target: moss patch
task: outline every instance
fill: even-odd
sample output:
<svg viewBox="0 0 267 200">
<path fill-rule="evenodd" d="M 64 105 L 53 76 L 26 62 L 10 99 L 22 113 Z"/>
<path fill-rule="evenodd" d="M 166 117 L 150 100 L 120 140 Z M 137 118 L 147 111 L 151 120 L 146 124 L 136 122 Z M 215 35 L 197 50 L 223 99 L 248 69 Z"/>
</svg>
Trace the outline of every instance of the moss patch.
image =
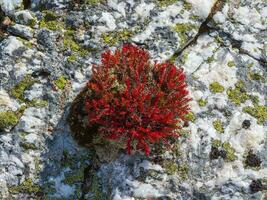
<svg viewBox="0 0 267 200">
<path fill-rule="evenodd" d="M 254 105 L 254 107 L 248 106 L 243 108 L 243 112 L 245 112 L 249 114 L 257 119 L 257 123 L 260 124 L 262 124 L 267 121 L 267 108 L 266 106 L 258 105 Z"/>
<path fill-rule="evenodd" d="M 72 184 L 82 182 L 84 179 L 84 168 L 80 168 L 80 169 L 73 172 L 63 174 L 65 175 L 65 178 L 63 182 L 66 184 Z"/>
<path fill-rule="evenodd" d="M 90 192 L 94 193 L 93 194 L 93 196 L 89 197 L 88 200 L 110 200 L 106 194 L 102 192 L 102 188 L 98 177 L 95 173 L 94 175 L 93 173 L 91 186 L 90 188 Z"/>
<path fill-rule="evenodd" d="M 64 24 L 62 22 L 58 21 L 58 17 L 54 12 L 50 11 L 44 11 L 43 14 L 44 12 L 44 17 L 41 19 L 40 24 L 40 28 L 44 28 L 55 31 L 58 30 L 62 29 L 64 26 Z"/>
<path fill-rule="evenodd" d="M 26 75 L 21 82 L 20 82 L 11 89 L 11 94 L 22 102 L 25 102 L 26 101 L 24 97 L 24 91 L 30 87 L 35 83 L 36 83 L 36 79 L 35 81 L 31 76 L 32 75 Z"/>
<path fill-rule="evenodd" d="M 216 131 L 218 131 L 220 133 L 224 133 L 224 129 L 221 121 L 217 119 L 218 120 L 213 121 L 213 125 Z"/>
<path fill-rule="evenodd" d="M 230 87 L 230 88 L 227 89 L 227 94 L 230 101 L 237 105 L 239 105 L 249 99 L 249 95 L 246 92 L 244 88 L 244 83 L 242 81 L 238 81 L 235 85 L 235 88 Z"/>
<path fill-rule="evenodd" d="M 224 91 L 224 87 L 219 83 L 218 82 L 214 82 L 210 84 L 209 87 L 210 91 L 213 93 L 222 93 Z"/>
<path fill-rule="evenodd" d="M 64 76 L 60 76 L 57 80 L 54 81 L 55 86 L 59 89 L 62 90 L 63 90 L 68 82 L 65 78 Z"/>
<path fill-rule="evenodd" d="M 19 119 L 16 113 L 17 112 L 9 111 L 3 111 L 5 112 L 0 112 L 0 130 L 5 130 L 7 128 L 12 127 L 16 125 L 18 123 Z"/>
<path fill-rule="evenodd" d="M 31 178 L 26 179 L 24 182 L 23 181 L 20 185 L 16 186 L 9 187 L 9 192 L 12 193 L 30 193 L 30 194 L 34 193 L 35 194 L 39 192 L 40 190 L 40 186 L 34 183 L 33 182 Z"/>
</svg>

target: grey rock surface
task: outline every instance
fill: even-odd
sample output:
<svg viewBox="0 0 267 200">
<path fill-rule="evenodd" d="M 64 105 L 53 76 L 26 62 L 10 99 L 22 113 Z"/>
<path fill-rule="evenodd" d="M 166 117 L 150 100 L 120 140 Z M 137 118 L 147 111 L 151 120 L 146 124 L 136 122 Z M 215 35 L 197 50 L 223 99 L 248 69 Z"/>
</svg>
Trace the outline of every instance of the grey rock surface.
<svg viewBox="0 0 267 200">
<path fill-rule="evenodd" d="M 0 13 L 0 182 L 0 199 L 47 199 L 130 200 L 153 199 L 162 200 L 195 199 L 259 200 L 267 198 L 267 106 L 267 79 L 267 4 L 265 0 L 216 0 L 105 0 L 54 0 L 10 1 L 0 0 L 1 11 L 13 22 L 7 26 L 2 24 L 2 17 Z M 122 152 L 111 162 L 101 164 L 97 170 L 92 171 L 96 157 L 93 150 L 79 146 L 73 138 L 66 119 L 68 115 L 71 102 L 82 89 L 90 78 L 92 65 L 101 62 L 101 53 L 108 48 L 113 50 L 125 43 L 132 43 L 149 50 L 152 60 L 164 61 L 170 59 L 185 71 L 192 100 L 190 104 L 192 113 L 186 134 L 173 143 L 170 150 L 158 152 L 154 148 L 150 157 L 137 153 L 130 156 Z"/>
</svg>

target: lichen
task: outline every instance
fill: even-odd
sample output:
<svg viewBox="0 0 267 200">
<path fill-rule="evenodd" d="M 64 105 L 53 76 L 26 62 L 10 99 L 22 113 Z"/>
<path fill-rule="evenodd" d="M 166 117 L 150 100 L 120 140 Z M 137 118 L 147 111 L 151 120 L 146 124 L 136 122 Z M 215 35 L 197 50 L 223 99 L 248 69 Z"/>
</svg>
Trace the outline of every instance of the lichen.
<svg viewBox="0 0 267 200">
<path fill-rule="evenodd" d="M 92 5 L 96 5 L 104 1 L 102 0 L 85 0 L 85 4 Z"/>
<path fill-rule="evenodd" d="M 77 56 L 76 55 L 72 55 L 68 57 L 67 60 L 69 63 L 75 62 L 77 60 Z"/>
<path fill-rule="evenodd" d="M 26 101 L 24 97 L 24 91 L 28 89 L 30 87 L 35 83 L 36 83 L 36 79 L 35 81 L 31 76 L 32 75 L 26 75 L 23 79 L 22 81 L 21 81 L 11 89 L 11 94 L 22 102 L 25 102 Z"/>
<path fill-rule="evenodd" d="M 233 161 L 237 159 L 237 156 L 235 155 L 235 151 L 234 149 L 229 142 L 224 142 L 222 146 L 223 148 L 226 152 L 226 161 Z"/>
<path fill-rule="evenodd" d="M 210 64 L 211 63 L 214 61 L 214 56 L 211 56 L 207 58 L 206 62 Z"/>
<path fill-rule="evenodd" d="M 194 113 L 192 112 L 188 112 L 190 113 L 186 114 L 185 119 L 188 121 L 193 121 L 191 122 L 195 121 L 196 118 Z"/>
<path fill-rule="evenodd" d="M 121 29 L 123 30 L 116 31 L 112 31 L 107 33 L 103 33 L 101 36 L 102 39 L 104 43 L 110 46 L 113 46 L 119 43 L 120 42 L 126 41 L 131 37 L 133 33 L 130 30 L 126 29 Z"/>
<path fill-rule="evenodd" d="M 224 91 L 224 87 L 219 83 L 218 82 L 214 82 L 210 84 L 209 87 L 210 91 L 213 93 L 222 93 Z"/>
<path fill-rule="evenodd" d="M 218 131 L 219 133 L 223 133 L 224 131 L 224 129 L 222 123 L 218 118 L 217 120 L 213 121 L 213 126 L 217 132 Z"/>
<path fill-rule="evenodd" d="M 242 81 L 238 81 L 235 85 L 235 88 L 230 87 L 230 88 L 227 89 L 227 94 L 230 101 L 237 105 L 239 105 L 249 99 L 249 95 L 246 92 L 244 88 L 244 83 Z"/>
<path fill-rule="evenodd" d="M 207 103 L 207 100 L 200 98 L 202 99 L 198 100 L 198 103 L 200 107 L 205 107 Z"/>
<path fill-rule="evenodd" d="M 229 61 L 227 64 L 228 67 L 232 67 L 236 66 L 235 62 L 233 61 Z"/>
<path fill-rule="evenodd" d="M 221 147 L 222 143 L 220 140 L 216 139 L 212 141 L 212 146 L 217 147 L 217 148 Z"/>
<path fill-rule="evenodd" d="M 250 72 L 249 74 L 249 78 L 252 80 L 265 82 L 265 79 L 260 73 L 256 72 Z"/>
<path fill-rule="evenodd" d="M 7 128 L 12 127 L 16 125 L 18 123 L 19 119 L 16 113 L 17 112 L 9 111 L 3 111 L 5 112 L 0 112 L 0 131 L 3 130 L 5 130 Z"/>
<path fill-rule="evenodd" d="M 164 7 L 166 7 L 175 3 L 179 1 L 177 0 L 158 0 L 158 2 L 159 6 Z"/>
<path fill-rule="evenodd" d="M 178 166 L 176 162 L 171 160 L 166 160 L 163 165 L 164 165 L 165 172 L 170 175 L 173 175 L 178 172 Z"/>
<path fill-rule="evenodd" d="M 37 183 L 36 185 L 31 178 L 27 178 L 26 180 L 19 185 L 17 186 L 13 186 L 9 187 L 9 192 L 12 193 L 28 193 L 32 194 L 33 193 L 35 194 L 39 192 L 40 191 L 40 187 Z"/>
<path fill-rule="evenodd" d="M 179 23 L 175 25 L 174 30 L 178 34 L 180 39 L 181 45 L 183 45 L 187 42 L 188 38 L 187 33 L 191 31 L 191 30 L 196 28 L 196 26 L 192 24 L 189 23 L 185 24 Z"/>
<path fill-rule="evenodd" d="M 192 8 L 192 4 L 188 3 L 190 2 L 184 1 L 184 8 L 187 10 L 191 10 Z"/>
<path fill-rule="evenodd" d="M 267 107 L 262 105 L 255 105 L 253 106 L 255 107 L 247 106 L 243 108 L 243 112 L 245 112 L 249 114 L 255 118 L 257 119 L 257 123 L 259 124 L 263 124 L 266 120 L 267 122 Z"/>
<path fill-rule="evenodd" d="M 27 104 L 29 107 L 44 107 L 48 106 L 48 101 L 34 98 L 34 99 Z"/>
<path fill-rule="evenodd" d="M 54 81 L 55 86 L 59 89 L 62 90 L 64 89 L 68 82 L 64 76 L 60 76 L 59 78 Z"/>
<path fill-rule="evenodd" d="M 19 145 L 21 146 L 26 150 L 36 150 L 37 148 L 34 144 L 26 142 L 24 142 Z"/>
</svg>

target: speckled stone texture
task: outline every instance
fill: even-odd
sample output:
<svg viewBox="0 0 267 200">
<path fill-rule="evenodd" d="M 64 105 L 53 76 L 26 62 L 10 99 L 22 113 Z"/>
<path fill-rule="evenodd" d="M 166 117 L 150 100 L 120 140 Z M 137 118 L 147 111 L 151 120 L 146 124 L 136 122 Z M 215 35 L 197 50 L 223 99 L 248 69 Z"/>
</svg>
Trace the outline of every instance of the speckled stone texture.
<svg viewBox="0 0 267 200">
<path fill-rule="evenodd" d="M 10 199 L 85 200 L 143 200 L 147 199 L 164 200 L 210 200 L 247 200 L 254 199 L 259 200 L 267 198 L 267 96 L 267 4 L 266 0 L 112 0 L 0 0 L 0 165 L 0 199 L 6 200 Z M 137 153 L 130 156 L 121 151 L 115 160 L 106 162 L 107 151 L 100 148 L 95 151 L 78 145 L 72 136 L 67 120 L 71 103 L 90 78 L 92 65 L 100 62 L 100 55 L 108 48 L 114 50 L 124 43 L 132 43 L 148 50 L 152 60 L 164 61 L 171 60 L 178 66 L 184 68 L 192 100 L 188 126 L 184 129 L 185 133 L 166 150 L 159 147 L 153 149 L 150 157 Z"/>
</svg>

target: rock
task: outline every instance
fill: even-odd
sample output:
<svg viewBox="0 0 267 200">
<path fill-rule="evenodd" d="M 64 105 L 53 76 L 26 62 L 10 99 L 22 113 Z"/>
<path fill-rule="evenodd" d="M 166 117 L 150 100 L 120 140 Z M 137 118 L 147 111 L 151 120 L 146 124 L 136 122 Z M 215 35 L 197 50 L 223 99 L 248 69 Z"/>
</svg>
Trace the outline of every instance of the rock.
<svg viewBox="0 0 267 200">
<path fill-rule="evenodd" d="M 35 16 L 34 18 L 29 10 L 20 10 L 22 11 L 18 11 L 14 13 L 15 19 L 16 22 L 20 24 L 25 25 L 32 27 L 34 27 L 36 25 L 36 21 Z"/>
<path fill-rule="evenodd" d="M 16 9 L 22 7 L 23 0 L 1 0 L 0 3 L 0 5 L 3 11 L 7 13 L 11 13 L 12 12 Z"/>
<path fill-rule="evenodd" d="M 18 24 L 14 24 L 16 25 L 9 26 L 7 30 L 14 35 L 25 39 L 29 39 L 28 40 L 32 38 L 33 36 L 33 30 L 29 27 L 22 25 Z"/>
<path fill-rule="evenodd" d="M 0 51 L 2 55 L 8 54 L 6 55 L 12 55 L 14 52 L 15 51 L 24 46 L 22 42 L 17 39 L 17 38 L 13 36 L 10 36 L 2 42 L 0 46 Z"/>
</svg>

